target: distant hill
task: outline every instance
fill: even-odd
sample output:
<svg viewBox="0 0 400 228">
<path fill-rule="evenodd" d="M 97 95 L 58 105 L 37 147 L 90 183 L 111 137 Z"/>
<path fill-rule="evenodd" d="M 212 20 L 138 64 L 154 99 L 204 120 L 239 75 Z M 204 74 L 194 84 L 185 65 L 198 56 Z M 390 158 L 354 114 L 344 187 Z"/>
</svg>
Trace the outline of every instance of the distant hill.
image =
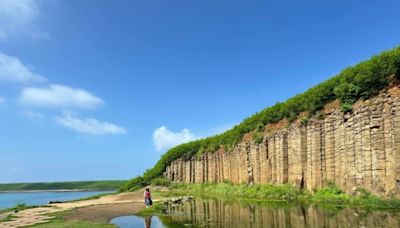
<svg viewBox="0 0 400 228">
<path fill-rule="evenodd" d="M 124 180 L 105 180 L 103 181 L 82 181 L 60 182 L 53 182 L 31 183 L 20 183 L 0 184 L 0 191 L 16 191 L 39 190 L 116 190 L 120 188 L 124 184 L 128 181 Z"/>
</svg>

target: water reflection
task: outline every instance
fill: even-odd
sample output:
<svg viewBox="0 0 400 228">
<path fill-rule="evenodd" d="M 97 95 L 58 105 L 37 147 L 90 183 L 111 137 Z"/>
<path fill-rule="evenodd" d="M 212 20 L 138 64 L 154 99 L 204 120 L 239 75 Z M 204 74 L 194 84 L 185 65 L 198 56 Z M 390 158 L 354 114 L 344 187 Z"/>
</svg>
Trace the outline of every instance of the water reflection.
<svg viewBox="0 0 400 228">
<path fill-rule="evenodd" d="M 119 216 L 121 217 L 116 217 L 111 220 L 110 223 L 115 225 L 120 228 L 137 228 L 135 227 L 143 228 L 141 227 L 150 228 L 163 228 L 165 227 L 162 223 L 159 218 L 155 216 L 151 216 L 143 218 L 142 217 L 134 216 Z"/>
<path fill-rule="evenodd" d="M 369 211 L 358 209 L 353 209 L 347 208 L 343 209 L 335 208 L 325 208 L 309 206 L 290 206 L 286 204 L 272 203 L 256 204 L 242 204 L 217 200 L 193 200 L 193 201 L 178 205 L 168 205 L 168 215 L 161 218 L 162 222 L 168 227 L 179 224 L 181 225 L 192 225 L 208 227 L 286 227 L 400 227 L 400 216 L 398 213 L 386 211 Z"/>
<path fill-rule="evenodd" d="M 151 222 L 152 216 L 148 216 L 147 218 L 146 216 L 144 220 L 145 224 L 145 228 L 150 228 L 151 226 Z"/>
</svg>

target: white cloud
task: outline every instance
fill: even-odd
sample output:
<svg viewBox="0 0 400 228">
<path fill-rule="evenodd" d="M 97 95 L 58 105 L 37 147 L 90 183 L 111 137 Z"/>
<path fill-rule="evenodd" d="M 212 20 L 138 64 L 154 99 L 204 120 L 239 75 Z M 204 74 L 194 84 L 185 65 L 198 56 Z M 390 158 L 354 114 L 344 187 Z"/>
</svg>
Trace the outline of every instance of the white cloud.
<svg viewBox="0 0 400 228">
<path fill-rule="evenodd" d="M 5 40 L 11 37 L 20 36 L 27 36 L 36 38 L 39 37 L 47 37 L 48 35 L 38 30 L 38 20 L 40 17 L 40 12 L 39 5 L 37 0 L 0 0 L 0 39 Z"/>
<path fill-rule="evenodd" d="M 156 149 L 156 150 L 161 151 L 167 150 L 173 147 L 182 143 L 190 141 L 196 139 L 195 135 L 188 129 L 183 129 L 179 132 L 174 132 L 170 130 L 164 126 L 161 127 L 156 129 L 153 134 L 153 139 Z"/>
<path fill-rule="evenodd" d="M 119 126 L 109 123 L 105 122 L 101 122 L 97 120 L 92 118 L 86 119 L 80 119 L 71 115 L 67 114 L 62 115 L 64 116 L 59 116 L 55 117 L 55 120 L 61 125 L 81 133 L 96 135 L 117 134 L 125 134 L 126 130 L 123 128 Z"/>
<path fill-rule="evenodd" d="M 17 82 L 19 83 L 40 82 L 45 81 L 45 78 L 39 75 L 32 72 L 16 57 L 10 56 L 0 52 L 0 80 L 7 81 Z"/>
<path fill-rule="evenodd" d="M 58 108 L 68 108 L 89 109 L 93 109 L 98 107 L 104 103 L 103 100 L 93 95 L 89 92 L 84 90 L 61 85 L 52 84 L 48 87 L 34 87 L 24 88 L 20 94 L 19 103 L 25 106 L 39 107 Z"/>
<path fill-rule="evenodd" d="M 4 104 L 5 103 L 5 99 L 4 98 L 0 96 L 0 105 Z"/>
</svg>

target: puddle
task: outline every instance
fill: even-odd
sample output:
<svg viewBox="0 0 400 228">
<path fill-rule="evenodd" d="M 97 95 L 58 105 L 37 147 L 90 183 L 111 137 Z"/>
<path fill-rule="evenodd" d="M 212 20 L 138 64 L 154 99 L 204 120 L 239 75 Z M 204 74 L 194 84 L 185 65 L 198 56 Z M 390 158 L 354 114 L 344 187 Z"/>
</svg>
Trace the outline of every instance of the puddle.
<svg viewBox="0 0 400 228">
<path fill-rule="evenodd" d="M 116 217 L 111 220 L 110 223 L 115 225 L 120 228 L 137 228 L 135 227 L 142 228 L 167 228 L 162 223 L 160 219 L 156 216 L 151 216 L 143 218 L 144 217 L 134 216 L 119 216 L 121 217 Z"/>
</svg>

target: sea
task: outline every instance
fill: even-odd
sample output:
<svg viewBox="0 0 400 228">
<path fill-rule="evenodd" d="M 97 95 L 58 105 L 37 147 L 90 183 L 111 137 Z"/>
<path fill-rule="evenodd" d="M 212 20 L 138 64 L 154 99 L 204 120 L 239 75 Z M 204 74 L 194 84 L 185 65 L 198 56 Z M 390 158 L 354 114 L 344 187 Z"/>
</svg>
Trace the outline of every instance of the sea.
<svg viewBox="0 0 400 228">
<path fill-rule="evenodd" d="M 17 204 L 36 205 L 46 205 L 50 201 L 67 201 L 80 199 L 95 195 L 108 193 L 112 193 L 112 191 L 30 191 L 26 192 L 0 192 L 0 210 L 16 206 Z"/>
</svg>

